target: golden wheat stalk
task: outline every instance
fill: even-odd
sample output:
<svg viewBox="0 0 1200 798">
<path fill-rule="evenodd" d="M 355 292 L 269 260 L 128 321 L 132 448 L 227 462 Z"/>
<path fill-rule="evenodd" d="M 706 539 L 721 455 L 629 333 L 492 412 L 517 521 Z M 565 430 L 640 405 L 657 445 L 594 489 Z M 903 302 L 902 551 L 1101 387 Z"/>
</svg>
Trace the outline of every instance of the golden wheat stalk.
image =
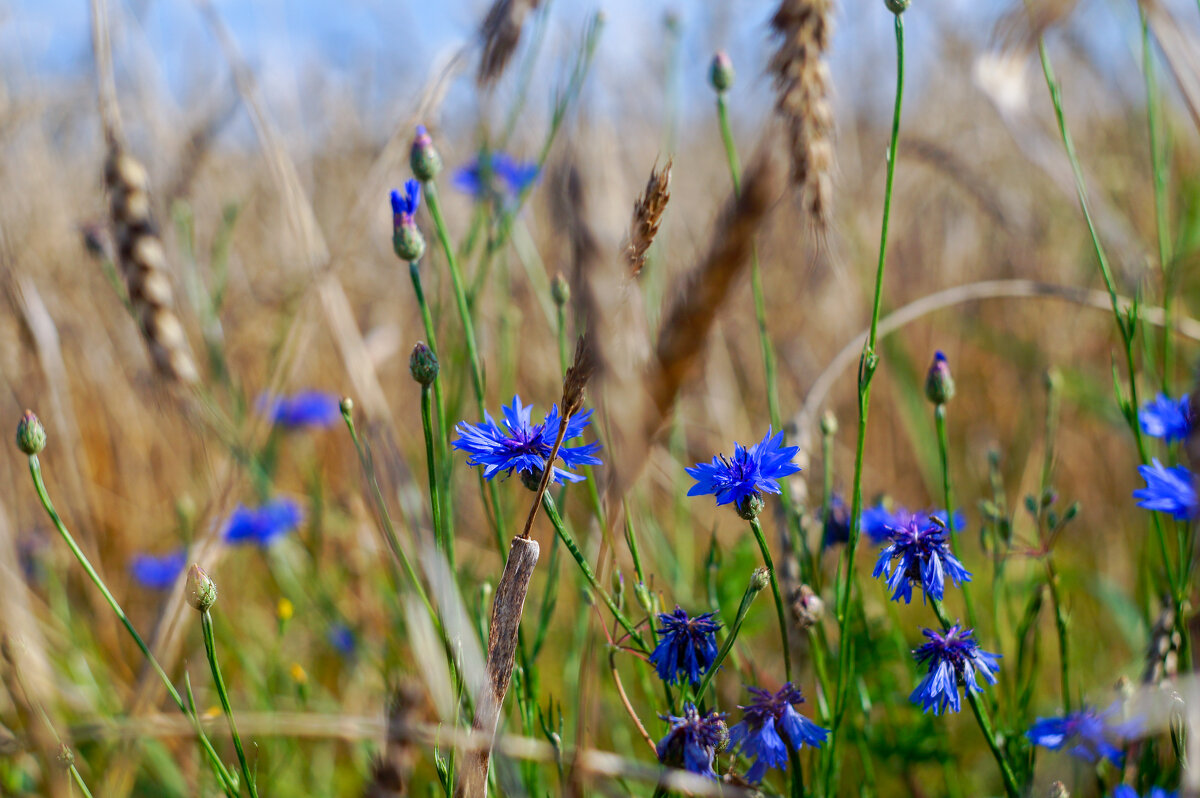
<svg viewBox="0 0 1200 798">
<path fill-rule="evenodd" d="M 834 155 L 832 139 L 833 115 L 830 100 L 830 75 L 824 59 L 830 43 L 832 31 L 832 0 L 782 0 L 769 25 L 781 41 L 769 64 L 777 92 L 776 110 L 787 125 L 790 145 L 792 184 L 804 190 L 804 201 L 811 218 L 822 228 L 827 226 L 832 196 L 832 178 Z"/>
<path fill-rule="evenodd" d="M 182 383 L 194 384 L 199 377 L 185 331 L 174 310 L 174 298 L 167 272 L 165 252 L 152 218 L 146 171 L 137 159 L 125 152 L 121 144 L 111 140 L 104 173 L 110 204 L 110 215 L 116 246 L 117 262 L 126 283 L 130 302 L 155 367 L 162 373 Z"/>
<path fill-rule="evenodd" d="M 652 169 L 643 194 L 635 201 L 629 235 L 629 242 L 626 252 L 631 277 L 639 276 L 645 265 L 647 252 L 657 234 L 663 214 L 670 199 L 670 185 L 672 161 L 668 160 L 667 164 L 660 171 L 656 167 Z"/>
</svg>

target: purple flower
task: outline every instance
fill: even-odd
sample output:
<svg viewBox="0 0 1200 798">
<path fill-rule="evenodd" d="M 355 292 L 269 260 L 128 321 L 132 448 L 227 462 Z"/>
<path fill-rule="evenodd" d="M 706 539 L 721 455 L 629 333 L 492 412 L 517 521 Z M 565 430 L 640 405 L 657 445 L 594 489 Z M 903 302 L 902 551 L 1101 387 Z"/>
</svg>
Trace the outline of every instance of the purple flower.
<svg viewBox="0 0 1200 798">
<path fill-rule="evenodd" d="M 504 198 L 505 194 L 512 197 L 520 196 L 538 177 L 539 167 L 535 162 L 518 162 L 505 152 L 483 153 L 476 159 L 457 170 L 452 177 L 452 184 L 461 191 L 470 194 L 478 200 L 485 200 L 492 197 Z"/>
<path fill-rule="evenodd" d="M 763 440 L 748 449 L 737 443 L 732 459 L 722 455 L 715 456 L 710 463 L 699 463 L 684 470 L 698 482 L 688 492 L 689 496 L 712 494 L 716 496 L 718 506 L 733 503 L 741 513 L 751 500 L 761 502 L 762 493 L 780 494 L 779 479 L 802 470 L 791 461 L 799 447 L 782 447 L 784 432 L 774 433 L 769 429 Z"/>
<path fill-rule="evenodd" d="M 673 612 L 659 614 L 658 644 L 649 658 L 660 678 L 668 684 L 676 684 L 680 672 L 685 673 L 692 686 L 698 686 L 702 675 L 710 668 L 718 653 L 715 637 L 721 623 L 713 619 L 714 613 L 705 613 L 691 618 L 678 605 Z"/>
<path fill-rule="evenodd" d="M 390 196 L 394 220 L 394 227 L 398 228 L 412 225 L 419 206 L 421 189 L 419 181 L 410 178 L 405 183 L 403 196 L 399 191 L 392 189 Z"/>
<path fill-rule="evenodd" d="M 1180 465 L 1165 469 L 1156 457 L 1150 465 L 1139 466 L 1138 471 L 1146 482 L 1146 487 L 1132 492 L 1135 498 L 1140 499 L 1138 506 L 1148 510 L 1168 513 L 1178 520 L 1187 520 L 1197 516 L 1198 500 L 1191 471 L 1185 466 Z"/>
<path fill-rule="evenodd" d="M 971 575 L 949 549 L 943 528 L 934 523 L 921 524 L 919 516 L 915 516 L 905 527 L 893 530 L 890 539 L 890 544 L 881 550 L 872 575 L 876 578 L 885 577 L 893 601 L 903 600 L 907 603 L 911 602 L 912 584 L 919 584 L 928 596 L 941 600 L 944 596 L 945 578 L 948 574 L 956 586 L 971 581 Z"/>
<path fill-rule="evenodd" d="M 1190 433 L 1191 418 L 1190 397 L 1186 395 L 1175 401 L 1163 393 L 1159 393 L 1155 399 L 1146 403 L 1139 411 L 1138 416 L 1142 431 L 1149 436 L 1163 439 L 1168 443 L 1173 441 L 1186 439 Z"/>
<path fill-rule="evenodd" d="M 510 476 L 515 469 L 524 477 L 539 479 L 546 465 L 546 459 L 550 454 L 561 424 L 558 408 L 555 404 L 542 423 L 534 425 L 531 421 L 532 405 L 523 405 L 518 396 L 514 396 L 511 406 L 503 406 L 504 429 L 499 426 L 487 412 L 484 422 L 479 424 L 460 422 L 456 427 L 459 437 L 452 442 L 454 448 L 468 453 L 468 465 L 484 467 L 483 477 L 490 480 L 501 471 Z M 600 447 L 599 441 L 577 446 L 567 446 L 565 442 L 580 437 L 588 426 L 592 410 L 572 416 L 568 421 L 563 443 L 557 457 L 569 468 L 602 463 L 594 454 Z M 577 482 L 583 480 L 583 476 L 555 466 L 553 477 L 554 483 Z"/>
<path fill-rule="evenodd" d="M 283 396 L 272 398 L 264 394 L 258 401 L 258 408 L 276 424 L 289 429 L 297 429 L 305 427 L 328 427 L 336 423 L 340 418 L 340 399 L 335 395 L 317 391 L 305 391 L 289 396 Z"/>
<path fill-rule="evenodd" d="M 691 702 L 684 704 L 683 716 L 660 716 L 670 724 L 670 729 L 657 746 L 658 759 L 664 764 L 682 768 L 693 773 L 715 779 L 719 778 L 713 769 L 713 762 L 717 751 L 723 748 L 729 737 L 724 713 L 711 712 L 703 717 Z"/>
<path fill-rule="evenodd" d="M 948 710 L 957 713 L 960 709 L 959 685 L 977 693 L 983 692 L 974 675 L 977 669 L 989 684 L 995 684 L 1000 655 L 983 651 L 975 640 L 973 631 L 956 624 L 943 633 L 926 628 L 923 633 L 929 641 L 916 649 L 913 654 L 918 664 L 927 666 L 927 674 L 909 697 L 912 702 L 921 705 L 923 711 L 937 715 Z"/>
<path fill-rule="evenodd" d="M 799 713 L 794 708 L 804 701 L 801 691 L 788 682 L 775 693 L 756 687 L 747 688 L 755 696 L 751 704 L 738 707 L 744 711 L 743 719 L 730 730 L 730 747 L 755 761 L 745 776 L 750 782 L 757 783 L 761 781 L 767 769 L 773 767 L 786 768 L 788 760 L 787 748 L 799 752 L 805 744 L 819 748 L 828 735 L 827 731 Z"/>
<path fill-rule="evenodd" d="M 1119 704 L 1115 703 L 1101 713 L 1087 705 L 1062 717 L 1038 718 L 1025 736 L 1034 744 L 1051 750 L 1066 750 L 1072 755 L 1093 763 L 1105 758 L 1119 768 L 1123 763 L 1124 755 L 1120 747 L 1124 738 L 1136 733 L 1141 724 L 1136 720 L 1123 724 L 1111 724 L 1110 719 L 1119 710 Z"/>
<path fill-rule="evenodd" d="M 145 588 L 161 591 L 170 589 L 186 566 L 186 551 L 181 548 L 173 552 L 160 556 L 141 554 L 134 556 L 130 561 L 129 570 L 135 581 Z"/>
<path fill-rule="evenodd" d="M 224 531 L 224 540 L 232 544 L 253 543 L 265 548 L 281 537 L 289 533 L 299 526 L 303 516 L 302 510 L 295 501 L 285 498 L 275 498 L 256 508 L 249 508 L 240 504 L 230 516 Z"/>
</svg>

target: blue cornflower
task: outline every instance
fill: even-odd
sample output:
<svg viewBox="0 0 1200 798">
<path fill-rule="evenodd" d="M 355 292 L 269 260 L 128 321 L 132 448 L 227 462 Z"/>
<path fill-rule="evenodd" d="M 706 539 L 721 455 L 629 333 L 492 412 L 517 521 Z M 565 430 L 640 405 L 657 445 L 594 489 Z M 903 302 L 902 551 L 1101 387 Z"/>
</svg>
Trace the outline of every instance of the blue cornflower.
<svg viewBox="0 0 1200 798">
<path fill-rule="evenodd" d="M 663 715 L 659 716 L 670 724 L 670 728 L 657 746 L 657 754 L 661 763 L 682 768 L 693 773 L 715 779 L 719 778 L 713 769 L 713 763 L 716 753 L 724 748 L 729 736 L 724 713 L 711 712 L 702 717 L 692 702 L 684 704 L 683 716 Z"/>
<path fill-rule="evenodd" d="M 889 511 L 882 500 L 875 505 L 861 511 L 859 525 L 860 531 L 868 536 L 876 546 L 888 540 L 893 530 L 905 527 L 915 519 L 922 527 L 928 524 L 931 518 L 936 518 L 944 524 L 950 525 L 949 515 L 945 510 L 909 512 L 905 507 L 898 507 L 893 511 Z M 960 510 L 953 512 L 951 531 L 958 532 L 966 527 L 966 515 Z"/>
<path fill-rule="evenodd" d="M 468 453 L 468 465 L 484 467 L 483 477 L 490 480 L 501 471 L 510 476 L 515 469 L 527 481 L 540 479 L 561 424 L 558 407 L 554 405 L 542 423 L 535 425 L 531 422 L 532 405 L 523 405 L 518 395 L 514 396 L 511 406 L 503 406 L 504 430 L 485 412 L 485 422 L 478 424 L 460 422 L 456 427 L 459 437 L 452 442 L 455 448 Z M 602 463 L 594 454 L 600 447 L 599 441 L 571 447 L 565 442 L 580 437 L 588 426 L 592 411 L 574 415 L 568 421 L 563 443 L 557 457 L 569 468 Z M 583 476 L 555 466 L 552 480 L 559 484 L 582 481 Z"/>
<path fill-rule="evenodd" d="M 1136 721 L 1119 725 L 1109 723 L 1110 718 L 1119 710 L 1119 704 L 1115 703 L 1101 713 L 1087 705 L 1062 717 L 1038 718 L 1025 736 L 1034 744 L 1052 750 L 1066 749 L 1072 755 L 1094 764 L 1103 757 L 1119 768 L 1123 764 L 1124 755 L 1120 747 L 1124 737 L 1131 735 L 1141 725 Z"/>
<path fill-rule="evenodd" d="M 503 198 L 505 194 L 514 197 L 518 196 L 538 178 L 539 166 L 533 162 L 520 162 L 503 152 L 482 154 L 473 161 L 458 169 L 452 177 L 452 184 L 460 190 L 473 196 L 478 200 L 484 200 L 494 196 Z"/>
<path fill-rule="evenodd" d="M 1146 482 L 1146 487 L 1133 492 L 1134 497 L 1140 499 L 1138 506 L 1148 510 L 1169 513 L 1178 520 L 1187 520 L 1196 516 L 1199 502 L 1191 471 L 1185 466 L 1180 465 L 1169 468 L 1163 467 L 1156 457 L 1150 465 L 1139 466 L 1138 471 Z"/>
<path fill-rule="evenodd" d="M 929 641 L 916 649 L 913 654 L 918 664 L 928 666 L 927 674 L 909 697 L 912 702 L 921 705 L 923 711 L 937 715 L 948 710 L 957 713 L 960 709 L 959 685 L 967 690 L 979 693 L 983 690 L 974 676 L 977 669 L 989 684 L 995 684 L 1000 655 L 983 651 L 974 638 L 973 630 L 955 624 L 943 633 L 924 628 L 923 633 Z"/>
<path fill-rule="evenodd" d="M 716 496 L 718 506 L 733 503 L 743 517 L 753 518 L 762 507 L 762 493 L 780 494 L 779 479 L 802 470 L 791 461 L 799 447 L 782 447 L 784 432 L 772 433 L 770 427 L 764 439 L 748 449 L 737 443 L 732 459 L 722 455 L 715 456 L 710 463 L 699 463 L 684 470 L 698 482 L 688 492 L 689 496 L 712 494 Z"/>
<path fill-rule="evenodd" d="M 890 544 L 881 550 L 872 575 L 876 578 L 885 577 L 893 602 L 902 599 L 907 603 L 911 602 L 912 585 L 919 583 L 928 596 L 940 600 L 944 597 L 945 578 L 948 574 L 956 586 L 971 581 L 971 575 L 949 549 L 943 528 L 935 523 L 920 523 L 920 516 L 914 516 L 905 527 L 892 530 Z"/>
<path fill-rule="evenodd" d="M 1186 439 L 1190 433 L 1191 417 L 1190 397 L 1186 395 L 1176 401 L 1163 393 L 1159 393 L 1155 399 L 1146 403 L 1139 411 L 1138 416 L 1142 431 L 1149 436 L 1163 439 L 1168 443 L 1173 441 Z"/>
<path fill-rule="evenodd" d="M 412 224 L 420 203 L 421 186 L 418 180 L 410 179 L 405 182 L 403 195 L 397 190 L 393 189 L 390 194 L 391 203 L 394 220 L 394 227 L 400 227 Z"/>
<path fill-rule="evenodd" d="M 715 636 L 722 623 L 714 619 L 714 613 L 705 613 L 692 618 L 677 605 L 673 613 L 663 613 L 658 616 L 660 627 L 658 631 L 659 639 L 650 659 L 661 679 L 668 684 L 676 684 L 680 673 L 684 673 L 693 686 L 699 685 L 702 676 L 710 668 L 718 653 Z"/>
<path fill-rule="evenodd" d="M 344 657 L 347 657 L 354 653 L 356 646 L 356 638 L 353 632 L 346 624 L 338 622 L 332 625 L 327 634 L 327 638 L 331 646 L 340 654 Z"/>
<path fill-rule="evenodd" d="M 227 543 L 253 543 L 265 548 L 279 538 L 294 530 L 302 520 L 302 510 L 295 501 L 285 498 L 275 498 L 256 508 L 249 508 L 240 504 L 231 515 L 225 527 L 224 538 Z"/>
<path fill-rule="evenodd" d="M 829 733 L 796 711 L 794 707 L 804 701 L 801 691 L 788 682 L 776 693 L 753 687 L 747 688 L 754 696 L 753 703 L 738 707 L 744 711 L 743 720 L 730 730 L 730 743 L 732 748 L 753 759 L 754 763 L 746 774 L 746 778 L 754 784 L 761 781 L 767 769 L 773 767 L 786 768 L 788 760 L 787 748 L 799 752 L 804 745 L 820 747 Z"/>
<path fill-rule="evenodd" d="M 285 428 L 296 429 L 306 427 L 327 427 L 336 423 L 340 418 L 340 399 L 335 395 L 317 391 L 305 391 L 289 396 L 271 397 L 267 395 L 259 396 L 258 408 L 275 423 Z"/>
<path fill-rule="evenodd" d="M 171 553 L 160 556 L 141 554 L 135 556 L 130 560 L 129 569 L 134 579 L 143 587 L 154 590 L 166 590 L 171 588 L 186 566 L 186 551 L 181 548 Z"/>
<path fill-rule="evenodd" d="M 823 532 L 822 547 L 828 547 L 840 544 L 844 544 L 849 541 L 850 525 L 850 509 L 840 494 L 832 493 L 828 509 L 822 508 L 821 515 L 823 519 Z"/>
<path fill-rule="evenodd" d="M 1137 791 L 1129 785 L 1121 784 L 1116 787 L 1113 792 L 1112 798 L 1139 798 Z M 1178 792 L 1168 792 L 1163 788 L 1155 786 L 1145 795 L 1145 798 L 1177 798 Z"/>
</svg>

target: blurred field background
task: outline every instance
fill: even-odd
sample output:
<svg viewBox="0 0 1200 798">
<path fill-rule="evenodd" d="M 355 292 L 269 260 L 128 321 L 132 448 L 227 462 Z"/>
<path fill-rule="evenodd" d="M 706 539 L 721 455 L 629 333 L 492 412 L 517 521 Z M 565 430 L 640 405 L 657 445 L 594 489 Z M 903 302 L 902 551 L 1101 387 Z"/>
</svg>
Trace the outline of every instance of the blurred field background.
<svg viewBox="0 0 1200 798">
<path fill-rule="evenodd" d="M 270 549 L 208 547 L 226 678 L 267 795 L 359 795 L 384 734 L 383 708 L 396 684 L 416 685 L 418 717 L 436 718 L 425 663 L 415 651 L 361 470 L 345 429 L 274 433 L 254 408 L 260 393 L 317 389 L 355 398 L 394 513 L 412 530 L 424 523 L 424 445 L 407 352 L 424 335 L 405 268 L 392 253 L 387 190 L 406 179 L 413 125 L 429 125 L 450 171 L 473 159 L 482 141 L 501 142 L 519 94 L 528 94 L 505 149 L 533 160 L 593 12 L 605 13 L 595 60 L 551 147 L 538 183 L 473 305 L 493 414 L 516 392 L 543 412 L 558 396 L 561 377 L 549 280 L 572 273 L 571 179 L 583 187 L 589 225 L 615 260 L 651 166 L 673 160 L 671 200 L 641 284 L 650 331 L 677 279 L 703 252 L 730 186 L 706 75 L 712 51 L 727 49 L 739 76 L 728 98 L 744 161 L 770 119 L 768 3 L 548 2 L 530 18 L 512 67 L 492 91 L 475 88 L 476 33 L 486 3 L 219 4 L 207 18 L 201 6 L 163 0 L 110 3 L 117 92 L 131 150 L 147 167 L 181 317 L 211 391 L 236 425 L 219 437 L 155 375 L 137 330 L 84 234 L 104 229 L 103 156 L 86 3 L 17 1 L 0 10 L 0 383 L 0 420 L 36 409 L 50 432 L 42 462 L 59 508 L 141 630 L 152 633 L 176 676 L 188 667 L 200 707 L 214 707 L 198 631 L 179 594 L 137 586 L 127 567 L 138 553 L 164 554 L 212 529 L 261 488 L 241 454 L 272 446 L 271 492 L 301 499 L 306 519 L 298 532 Z M 949 414 L 957 497 L 967 516 L 966 556 L 980 561 L 978 498 L 989 496 L 988 451 L 999 451 L 1002 482 L 1013 506 L 1036 489 L 1044 448 L 1045 371 L 1057 368 L 1064 387 L 1053 482 L 1062 501 L 1083 508 L 1057 549 L 1068 594 L 1078 681 L 1103 705 L 1118 677 L 1139 678 L 1159 598 L 1141 553 L 1148 523 L 1129 497 L 1138 484 L 1132 442 L 1111 396 L 1118 343 L 1094 262 L 1020 4 L 916 3 L 907 14 L 910 60 L 892 224 L 884 313 L 940 291 L 985 280 L 1026 280 L 1061 287 L 1070 297 L 979 298 L 935 310 L 884 339 L 869 429 L 864 493 L 911 507 L 937 506 L 940 487 L 931 413 L 919 389 L 934 349 L 947 352 L 959 388 Z M 137 654 L 80 576 L 43 515 L 18 452 L 0 458 L 0 625 L 13 648 L 0 701 L 0 793 L 20 796 L 59 791 L 29 699 L 44 706 L 97 795 L 188 795 L 207 779 L 183 722 L 137 703 L 161 704 Z M 837 147 L 831 225 L 822 235 L 790 200 L 757 238 L 785 418 L 796 415 L 818 376 L 869 321 L 893 77 L 890 14 L 874 2 L 838 5 L 831 55 Z M 632 494 L 642 520 L 647 562 L 666 605 L 704 606 L 710 540 L 723 551 L 720 597 L 734 605 L 758 556 L 737 519 L 682 499 L 683 467 L 762 436 L 768 418 L 749 280 L 739 280 L 714 331 L 703 372 L 685 386 L 668 445 L 656 447 Z M 1161 301 L 1138 14 L 1133 3 L 1084 0 L 1061 8 L 1046 32 L 1120 294 Z M 1166 63 L 1158 58 L 1178 312 L 1187 333 L 1200 231 L 1197 130 Z M 576 575 L 565 567 L 537 699 L 595 701 L 591 745 L 649 759 L 602 676 L 591 683 L 597 695 L 569 698 L 588 626 Z M 474 613 L 501 566 L 474 479 L 456 455 L 456 539 L 465 601 Z M 468 396 L 461 331 L 431 228 L 421 223 L 431 243 L 426 275 L 457 419 L 478 420 Z M 836 488 L 849 490 L 855 411 L 853 360 L 818 407 L 842 420 L 833 455 Z M 957 750 L 964 794 L 975 794 L 990 763 L 967 718 L 950 715 L 932 746 Z M 944 793 L 937 751 L 925 761 L 898 755 L 880 792 Z M 813 426 L 791 432 L 811 457 L 803 475 L 811 508 L 820 504 L 822 459 Z M 746 660 L 775 640 L 763 597 L 738 646 Z M 461 242 L 473 220 L 473 200 L 441 181 L 450 229 Z M 262 104 L 276 149 L 264 148 L 235 82 L 235 67 Z M 1056 712 L 1055 645 L 1045 636 L 1038 711 Z M 581 493 L 566 506 L 589 556 L 600 546 Z M 499 486 L 510 528 L 525 516 L 528 495 L 515 479 Z M 1195 341 L 1179 333 L 1173 393 L 1189 388 Z M 1167 5 L 1193 48 L 1199 20 L 1193 4 Z M 418 750 L 412 794 L 434 782 L 430 750 Z M 1062 757 L 1039 763 L 1039 786 L 1070 771 Z M 865 582 L 868 616 L 883 616 L 885 596 Z M 204 313 L 216 281 L 226 287 L 217 317 Z M 212 27 L 218 18 L 241 55 L 225 52 Z M 1164 382 L 1146 358 L 1144 396 Z M 721 682 L 726 707 L 739 702 L 738 680 Z M 634 688 L 644 720 L 662 710 Z M 1014 562 L 1014 591 L 1037 563 Z M 1159 329 L 1146 327 L 1146 352 L 1157 352 Z M 607 396 L 603 415 L 620 416 L 620 397 Z M 913 628 L 921 607 L 898 609 Z M 570 703 L 563 737 L 574 737 Z"/>
</svg>

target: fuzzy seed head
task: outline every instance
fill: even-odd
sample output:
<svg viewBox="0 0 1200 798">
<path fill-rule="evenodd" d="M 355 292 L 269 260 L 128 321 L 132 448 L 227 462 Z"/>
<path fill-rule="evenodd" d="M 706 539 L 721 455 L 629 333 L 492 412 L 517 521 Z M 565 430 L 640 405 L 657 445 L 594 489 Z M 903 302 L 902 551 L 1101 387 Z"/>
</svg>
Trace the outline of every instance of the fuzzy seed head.
<svg viewBox="0 0 1200 798">
<path fill-rule="evenodd" d="M 766 588 L 770 582 L 770 571 L 764 567 L 758 567 L 753 571 L 750 583 L 750 589 L 756 592 L 760 592 Z"/>
<path fill-rule="evenodd" d="M 807 585 L 800 585 L 792 595 L 792 611 L 798 626 L 802 629 L 807 630 L 817 625 L 823 616 L 824 608 L 823 600 Z"/>
<path fill-rule="evenodd" d="M 46 443 L 46 433 L 44 427 L 36 415 L 31 410 L 26 410 L 18 422 L 16 434 L 16 442 L 18 447 L 24 454 L 32 456 L 37 454 L 44 450 Z"/>
</svg>

